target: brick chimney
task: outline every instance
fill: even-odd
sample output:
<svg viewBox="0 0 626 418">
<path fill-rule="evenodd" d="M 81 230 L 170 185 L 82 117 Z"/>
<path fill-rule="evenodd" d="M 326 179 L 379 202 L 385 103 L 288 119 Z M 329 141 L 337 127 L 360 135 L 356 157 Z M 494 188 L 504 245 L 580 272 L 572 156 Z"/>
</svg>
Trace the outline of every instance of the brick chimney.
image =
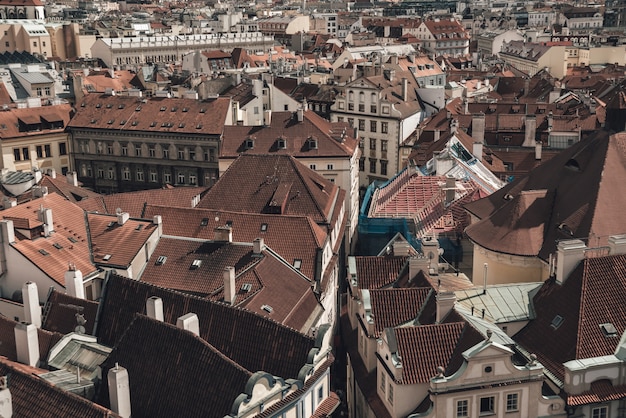
<svg viewBox="0 0 626 418">
<path fill-rule="evenodd" d="M 224 225 L 226 226 L 219 226 L 214 229 L 214 241 L 223 242 L 232 242 L 232 229 L 230 226 Z"/>
<path fill-rule="evenodd" d="M 178 318 L 176 326 L 181 329 L 189 331 L 194 334 L 198 336 L 199 334 L 199 319 L 195 313 L 189 313 Z"/>
<path fill-rule="evenodd" d="M 65 274 L 65 281 L 66 293 L 71 296 L 81 299 L 85 299 L 83 280 L 83 276 L 80 270 L 76 269 L 75 265 L 71 264 Z"/>
<path fill-rule="evenodd" d="M 557 246 L 556 275 L 556 282 L 561 284 L 565 282 L 569 276 L 577 266 L 579 262 L 584 259 L 584 253 L 587 248 L 583 241 L 576 239 L 572 240 L 560 241 Z"/>
<path fill-rule="evenodd" d="M 146 310 L 147 316 L 151 318 L 162 322 L 164 321 L 163 304 L 162 299 L 156 296 L 152 296 L 146 300 Z"/>
<path fill-rule="evenodd" d="M 38 334 L 37 327 L 33 324 L 22 322 L 16 324 L 14 331 L 16 346 L 17 358 L 18 362 L 34 367 L 38 364 L 40 355 L 39 350 Z"/>
<path fill-rule="evenodd" d="M 235 275 L 235 268 L 231 266 L 226 266 L 223 273 L 224 285 L 224 302 L 231 305 L 234 305 L 236 298 L 236 294 L 237 294 L 236 290 Z"/>
<path fill-rule="evenodd" d="M 41 328 L 42 320 L 42 313 L 41 308 L 39 303 L 39 299 L 37 287 L 36 283 L 28 282 L 23 285 L 22 290 L 22 294 L 24 306 L 25 316 L 25 321 L 34 325 L 38 328 Z"/>
<path fill-rule="evenodd" d="M 115 366 L 108 371 L 107 378 L 110 402 L 111 409 L 123 418 L 131 418 L 131 413 L 130 388 L 130 384 L 128 372 L 125 368 L 120 366 L 116 362 Z"/>
</svg>

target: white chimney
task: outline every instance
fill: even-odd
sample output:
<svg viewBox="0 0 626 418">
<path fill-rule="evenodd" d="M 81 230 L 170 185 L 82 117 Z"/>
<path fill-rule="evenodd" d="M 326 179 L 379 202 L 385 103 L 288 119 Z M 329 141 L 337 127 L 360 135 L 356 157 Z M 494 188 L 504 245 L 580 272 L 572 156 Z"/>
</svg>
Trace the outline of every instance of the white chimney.
<svg viewBox="0 0 626 418">
<path fill-rule="evenodd" d="M 408 82 L 407 78 L 402 78 L 402 100 L 406 102 L 407 100 L 408 102 Z"/>
<path fill-rule="evenodd" d="M 304 109 L 300 108 L 298 108 L 296 112 L 297 114 L 297 121 L 299 122 L 303 122 L 304 114 Z"/>
<path fill-rule="evenodd" d="M 259 237 L 260 238 L 256 238 L 253 242 L 253 254 L 258 255 L 260 255 L 265 249 L 264 239 Z"/>
<path fill-rule="evenodd" d="M 235 268 L 231 266 L 226 266 L 223 273 L 224 285 L 224 302 L 233 305 L 236 299 L 236 293 L 235 272 Z"/>
<path fill-rule="evenodd" d="M 162 216 L 160 215 L 155 215 L 153 218 L 153 224 L 156 225 L 157 225 L 158 231 L 158 236 L 161 236 L 162 234 L 163 227 L 162 224 Z"/>
<path fill-rule="evenodd" d="M 15 238 L 14 225 L 12 220 L 0 220 L 0 228 L 2 243 L 6 244 L 15 243 Z"/>
<path fill-rule="evenodd" d="M 54 230 L 53 220 L 52 213 L 52 209 L 48 208 L 40 208 L 39 213 L 38 219 L 44 224 L 44 232 L 45 236 L 49 236 Z"/>
<path fill-rule="evenodd" d="M 453 176 L 449 175 L 447 176 L 446 177 L 446 181 L 444 191 L 445 189 L 445 203 L 448 204 L 455 200 L 456 194 L 456 178 Z"/>
<path fill-rule="evenodd" d="M 110 369 L 107 376 L 110 402 L 111 409 L 123 418 L 131 418 L 130 385 L 129 376 L 127 370 L 116 363 L 115 367 Z"/>
<path fill-rule="evenodd" d="M 574 269 L 577 267 L 578 263 L 584 259 L 584 253 L 587 248 L 583 241 L 576 239 L 572 240 L 560 241 L 557 246 L 557 251 L 556 282 L 561 284 L 565 282 Z"/>
<path fill-rule="evenodd" d="M 473 145 L 472 153 L 474 156 L 478 161 L 482 161 L 483 155 L 483 143 L 481 142 L 474 142 Z"/>
<path fill-rule="evenodd" d="M 436 322 L 440 323 L 445 317 L 453 308 L 456 301 L 456 296 L 454 292 L 450 291 L 445 291 L 443 292 L 438 292 L 436 295 Z"/>
<path fill-rule="evenodd" d="M 42 315 L 41 308 L 39 303 L 39 299 L 37 287 L 36 283 L 28 282 L 23 285 L 22 290 L 23 304 L 24 302 L 25 318 L 26 322 L 30 323 L 34 325 L 38 328 L 41 328 L 42 320 Z"/>
<path fill-rule="evenodd" d="M 427 237 L 422 240 L 422 252 L 428 261 L 428 268 L 427 272 L 431 273 L 433 269 L 436 274 L 438 271 L 439 255 L 441 254 L 439 244 L 437 239 L 433 237 Z"/>
<path fill-rule="evenodd" d="M 67 172 L 66 176 L 68 184 L 69 184 L 73 186 L 78 186 L 77 173 L 74 171 L 69 171 L 71 172 Z"/>
<path fill-rule="evenodd" d="M 37 327 L 33 324 L 21 322 L 16 324 L 14 331 L 16 346 L 17 358 L 18 362 L 28 365 L 32 367 L 36 367 L 39 360 L 39 348 Z"/>
<path fill-rule="evenodd" d="M 626 233 L 621 235 L 613 235 L 608 237 L 609 252 L 611 255 L 618 254 L 626 254 Z"/>
<path fill-rule="evenodd" d="M 407 256 L 411 255 L 411 246 L 408 242 L 400 240 L 394 242 L 392 246 L 393 250 L 393 255 L 396 256 Z"/>
<path fill-rule="evenodd" d="M 535 145 L 535 160 L 541 160 L 542 158 L 542 143 L 540 142 L 536 142 Z"/>
<path fill-rule="evenodd" d="M 146 300 L 146 308 L 147 316 L 151 318 L 162 322 L 164 321 L 163 304 L 162 299 L 156 296 L 152 296 Z"/>
<path fill-rule="evenodd" d="M 12 398 L 10 390 L 7 383 L 7 376 L 2 376 L 0 379 L 0 418 L 11 418 L 13 415 L 12 402 Z"/>
<path fill-rule="evenodd" d="M 81 299 L 85 299 L 83 280 L 83 276 L 80 270 L 76 270 L 75 266 L 72 263 L 69 268 L 65 273 L 65 281 L 66 293 L 71 296 Z"/>
<path fill-rule="evenodd" d="M 430 260 L 424 256 L 414 256 L 409 259 L 409 281 L 412 281 L 419 272 L 420 271 L 428 272 L 430 264 Z M 394 250 L 395 252 L 395 247 Z"/>
<path fill-rule="evenodd" d="M 228 226 L 219 226 L 214 229 L 214 241 L 231 242 L 232 242 L 232 228 Z"/>
<path fill-rule="evenodd" d="M 119 212 L 121 213 L 117 213 L 117 222 L 119 225 L 123 225 L 129 220 L 129 216 L 130 217 L 128 212 Z"/>
<path fill-rule="evenodd" d="M 48 168 L 48 174 L 51 178 L 56 179 L 56 170 L 54 168 L 50 168 L 49 170 Z"/>
<path fill-rule="evenodd" d="M 196 335 L 199 335 L 199 319 L 195 313 L 189 313 L 182 316 L 177 319 L 177 327 L 191 332 Z"/>
<path fill-rule="evenodd" d="M 266 110 L 264 111 L 263 120 L 263 125 L 267 126 L 271 126 L 272 116 L 272 111 L 270 110 Z"/>
</svg>

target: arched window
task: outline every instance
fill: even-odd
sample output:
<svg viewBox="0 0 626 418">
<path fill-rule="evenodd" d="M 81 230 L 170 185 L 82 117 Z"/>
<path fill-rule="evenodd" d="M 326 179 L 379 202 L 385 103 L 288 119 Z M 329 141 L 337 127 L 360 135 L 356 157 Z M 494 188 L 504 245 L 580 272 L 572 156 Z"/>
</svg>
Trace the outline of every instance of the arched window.
<svg viewBox="0 0 626 418">
<path fill-rule="evenodd" d="M 359 92 L 359 101 L 360 103 L 364 103 L 365 99 L 365 93 L 363 92 Z"/>
</svg>

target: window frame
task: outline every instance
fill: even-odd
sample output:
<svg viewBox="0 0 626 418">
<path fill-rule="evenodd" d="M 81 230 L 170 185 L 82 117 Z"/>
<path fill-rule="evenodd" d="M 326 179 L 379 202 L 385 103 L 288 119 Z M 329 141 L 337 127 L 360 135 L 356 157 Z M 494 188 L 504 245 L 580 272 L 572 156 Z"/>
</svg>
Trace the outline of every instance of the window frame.
<svg viewBox="0 0 626 418">
<path fill-rule="evenodd" d="M 479 416 L 484 416 L 495 415 L 496 411 L 495 397 L 493 394 L 488 396 L 484 396 L 479 398 Z M 486 400 L 487 405 L 482 404 Z"/>
<path fill-rule="evenodd" d="M 508 412 L 515 412 L 519 411 L 519 393 L 515 392 L 511 393 L 507 393 L 506 396 L 506 400 L 505 411 Z"/>
</svg>

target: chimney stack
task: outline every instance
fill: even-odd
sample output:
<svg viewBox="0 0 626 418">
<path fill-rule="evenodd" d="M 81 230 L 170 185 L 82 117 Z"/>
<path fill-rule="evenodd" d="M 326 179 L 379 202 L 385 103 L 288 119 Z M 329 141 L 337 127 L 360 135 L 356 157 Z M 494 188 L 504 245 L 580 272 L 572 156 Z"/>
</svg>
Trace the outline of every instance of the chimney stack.
<svg viewBox="0 0 626 418">
<path fill-rule="evenodd" d="M 26 322 L 30 323 L 34 325 L 38 328 L 41 328 L 42 320 L 42 315 L 41 308 L 39 303 L 39 299 L 37 287 L 36 283 L 28 282 L 23 285 L 22 290 L 23 304 L 24 302 L 25 318 Z"/>
<path fill-rule="evenodd" d="M 253 254 L 256 255 L 260 255 L 265 249 L 264 239 L 259 237 L 260 238 L 256 238 L 253 242 Z"/>
<path fill-rule="evenodd" d="M 18 362 L 28 365 L 32 367 L 36 367 L 39 361 L 39 347 L 37 327 L 33 324 L 22 322 L 15 324 L 14 332 L 16 345 L 17 357 Z"/>
<path fill-rule="evenodd" d="M 6 244 L 15 243 L 15 236 L 14 225 L 12 220 L 0 220 L 0 228 L 2 243 Z"/>
<path fill-rule="evenodd" d="M 474 142 L 473 145 L 472 153 L 474 156 L 478 161 L 482 161 L 483 157 L 483 143 L 481 142 Z"/>
<path fill-rule="evenodd" d="M 297 114 L 297 121 L 299 122 L 303 122 L 304 116 L 304 110 L 301 106 L 300 108 L 298 108 L 296 112 Z"/>
<path fill-rule="evenodd" d="M 609 252 L 611 255 L 620 254 L 626 254 L 626 233 L 621 235 L 613 235 L 608 237 Z"/>
<path fill-rule="evenodd" d="M 542 143 L 540 142 L 536 142 L 535 145 L 535 160 L 541 160 L 542 158 Z"/>
<path fill-rule="evenodd" d="M 162 234 L 162 216 L 160 215 L 154 215 L 153 218 L 153 224 L 156 225 L 157 225 L 158 231 L 158 236 L 161 236 Z"/>
<path fill-rule="evenodd" d="M 232 242 L 232 229 L 230 226 L 224 225 L 226 226 L 220 226 L 215 228 L 214 231 L 214 241 L 221 242 Z"/>
<path fill-rule="evenodd" d="M 49 170 L 48 168 L 48 174 L 52 179 L 56 179 L 56 170 L 54 168 L 50 168 Z"/>
<path fill-rule="evenodd" d="M 12 399 L 11 393 L 8 387 L 7 380 L 8 376 L 0 376 L 0 418 L 9 418 L 13 416 Z"/>
<path fill-rule="evenodd" d="M 393 243 L 393 255 L 396 256 L 410 256 L 411 252 L 411 245 L 406 241 L 402 240 L 398 240 Z"/>
<path fill-rule="evenodd" d="M 456 179 L 454 176 L 448 175 L 447 177 L 446 175 L 445 194 L 445 203 L 448 204 L 455 200 L 456 196 Z"/>
<path fill-rule="evenodd" d="M 264 126 L 271 126 L 272 116 L 272 111 L 270 110 L 265 110 L 263 116 L 263 122 Z"/>
<path fill-rule="evenodd" d="M 406 78 L 402 78 L 402 100 L 406 102 L 408 101 L 408 79 Z"/>
<path fill-rule="evenodd" d="M 536 116 L 537 115 L 531 114 L 525 116 L 525 137 L 522 147 L 532 147 L 536 145 L 536 127 L 537 123 Z"/>
<path fill-rule="evenodd" d="M 77 173 L 74 171 L 70 171 L 66 173 L 67 183 L 73 186 L 78 186 Z"/>
<path fill-rule="evenodd" d="M 428 272 L 430 263 L 430 261 L 427 257 L 423 256 L 414 256 L 409 259 L 409 281 L 412 281 L 419 272 L 420 271 Z M 395 247 L 394 250 L 395 252 Z"/>
<path fill-rule="evenodd" d="M 223 273 L 224 283 L 224 302 L 231 305 L 234 305 L 236 298 L 236 294 L 237 294 L 236 290 L 235 275 L 235 268 L 231 266 L 226 266 Z"/>
<path fill-rule="evenodd" d="M 472 137 L 478 142 L 485 143 L 485 114 L 481 112 L 482 113 L 474 114 L 472 116 Z"/>
<path fill-rule="evenodd" d="M 107 377 L 111 409 L 123 418 L 131 418 L 130 385 L 129 376 L 127 370 L 116 363 L 114 368 L 111 368 L 108 372 Z"/>
<path fill-rule="evenodd" d="M 450 132 L 451 134 L 455 134 L 456 133 L 458 129 L 459 123 L 458 119 L 452 119 L 450 123 Z"/>
<path fill-rule="evenodd" d="M 49 236 L 54 230 L 53 220 L 52 213 L 52 209 L 48 208 L 44 208 L 42 207 L 39 211 L 38 218 L 44 225 L 44 232 L 45 236 Z"/>
<path fill-rule="evenodd" d="M 116 214 L 117 218 L 117 222 L 119 225 L 123 225 L 128 221 L 130 217 L 128 212 L 119 212 Z"/>
<path fill-rule="evenodd" d="M 587 248 L 582 240 L 574 239 L 573 240 L 559 241 L 557 247 L 557 251 L 556 282 L 561 284 L 565 282 L 574 269 L 577 267 L 578 263 L 584 259 L 584 253 Z"/>
<path fill-rule="evenodd" d="M 73 264 L 70 264 L 68 271 L 65 272 L 65 285 L 67 294 L 74 297 L 81 299 L 85 299 L 84 290 L 83 280 L 83 276 L 80 270 L 77 270 Z"/>
<path fill-rule="evenodd" d="M 440 323 L 445 317 L 453 308 L 456 301 L 456 296 L 454 292 L 450 291 L 445 291 L 443 292 L 438 292 L 436 295 L 436 323 Z"/>
<path fill-rule="evenodd" d="M 162 322 L 164 321 L 163 304 L 162 299 L 156 296 L 152 296 L 146 300 L 146 308 L 147 316 L 151 318 Z"/>
<path fill-rule="evenodd" d="M 199 337 L 199 319 L 195 313 L 189 313 L 182 316 L 177 319 L 177 327 L 181 329 L 189 331 Z"/>
</svg>

